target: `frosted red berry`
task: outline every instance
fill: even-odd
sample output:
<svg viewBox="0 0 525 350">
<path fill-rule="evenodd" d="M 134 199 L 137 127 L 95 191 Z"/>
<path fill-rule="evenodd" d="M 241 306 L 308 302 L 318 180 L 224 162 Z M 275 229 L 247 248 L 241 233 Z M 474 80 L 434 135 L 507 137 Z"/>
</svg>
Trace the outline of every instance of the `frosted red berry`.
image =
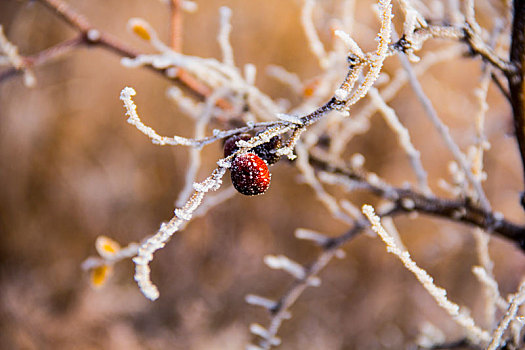
<svg viewBox="0 0 525 350">
<path fill-rule="evenodd" d="M 281 139 L 279 136 L 275 136 L 269 140 L 271 141 L 259 145 L 255 147 L 251 150 L 251 153 L 254 153 L 264 160 L 268 165 L 272 165 L 276 163 L 280 158 L 276 152 L 279 147 L 281 147 Z M 227 139 L 224 144 L 224 158 L 232 154 L 238 150 L 236 143 L 240 140 L 247 141 L 253 137 L 249 134 L 243 133 L 245 134 L 240 134 L 234 135 Z"/>
<path fill-rule="evenodd" d="M 234 153 L 234 152 L 238 150 L 238 148 L 236 144 L 237 141 L 242 140 L 246 141 L 250 139 L 252 136 L 248 134 L 238 134 L 232 136 L 225 141 L 224 146 L 224 157 L 227 157 Z"/>
<path fill-rule="evenodd" d="M 274 136 L 269 142 L 256 146 L 253 150 L 254 153 L 267 162 L 267 164 L 272 165 L 276 163 L 280 158 L 276 152 L 279 147 L 281 147 L 281 140 L 279 136 Z"/>
<path fill-rule="evenodd" d="M 250 196 L 262 194 L 266 192 L 270 185 L 271 174 L 268 169 L 267 163 L 254 153 L 246 153 L 238 156 L 233 160 L 231 168 L 231 179 L 235 189 L 242 194 Z"/>
</svg>

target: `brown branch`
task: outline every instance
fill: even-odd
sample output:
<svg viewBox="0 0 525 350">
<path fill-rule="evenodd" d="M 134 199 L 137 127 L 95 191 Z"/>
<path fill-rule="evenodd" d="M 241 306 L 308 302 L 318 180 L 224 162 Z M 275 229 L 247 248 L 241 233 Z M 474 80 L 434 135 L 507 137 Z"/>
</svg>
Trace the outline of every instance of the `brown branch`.
<svg viewBox="0 0 525 350">
<path fill-rule="evenodd" d="M 85 44 L 94 45 L 98 45 L 118 55 L 125 57 L 134 58 L 140 54 L 123 43 L 115 37 L 107 33 L 101 31 L 93 27 L 85 17 L 77 13 L 67 4 L 61 0 L 38 0 L 43 4 L 52 10 L 63 20 L 75 29 L 80 32 L 85 40 Z M 182 85 L 185 89 L 190 91 L 199 98 L 203 99 L 207 97 L 211 94 L 211 89 L 204 85 L 188 74 L 179 74 L 173 78 L 166 75 L 166 69 L 157 69 L 149 65 L 148 68 L 156 72 L 161 73 L 163 77 L 173 80 Z"/>
<path fill-rule="evenodd" d="M 514 0 L 514 12 L 512 30 L 512 39 L 510 51 L 510 62 L 517 67 L 516 72 L 507 75 L 515 128 L 515 132 L 521 156 L 524 173 L 524 187 L 525 185 L 525 86 L 524 82 L 525 68 L 525 1 L 521 0 Z M 522 192 L 521 201 L 521 205 L 525 210 L 525 192 Z"/>
<path fill-rule="evenodd" d="M 478 33 L 475 33 L 473 29 L 467 24 L 463 29 L 463 33 L 462 37 L 468 45 L 473 54 L 479 55 L 482 59 L 501 71 L 506 74 L 512 74 L 515 72 L 516 68 L 512 61 L 506 61 L 498 56 L 494 50 L 488 44 L 483 41 Z"/>
<path fill-rule="evenodd" d="M 23 57 L 23 67 L 21 68 L 12 67 L 1 72 L 0 73 L 0 82 L 9 78 L 23 73 L 23 69 L 27 68 L 31 68 L 53 60 L 70 52 L 74 49 L 83 44 L 84 42 L 82 35 L 80 35 L 72 39 L 64 41 L 56 45 L 46 49 L 36 54 L 31 56 L 27 56 Z"/>
<path fill-rule="evenodd" d="M 515 71 L 515 65 L 511 62 L 506 61 L 498 56 L 494 50 L 488 44 L 483 41 L 479 35 L 473 31 L 467 23 L 465 26 L 433 25 L 423 28 L 418 28 L 413 32 L 416 34 L 423 37 L 427 36 L 434 38 L 457 40 L 464 42 L 468 45 L 472 55 L 478 55 L 485 61 L 489 63 L 496 68 L 506 74 L 513 74 Z M 398 40 L 390 45 L 391 50 L 407 53 L 412 49 L 412 43 L 407 40 L 406 35 L 404 35 Z"/>
<path fill-rule="evenodd" d="M 31 56 L 23 57 L 28 67 L 33 67 L 42 65 L 72 50 L 81 46 L 100 47 L 123 57 L 136 58 L 139 54 L 137 51 L 127 45 L 111 34 L 102 31 L 96 28 L 83 16 L 79 14 L 65 2 L 61 0 L 38 0 L 45 6 L 50 9 L 62 20 L 79 32 L 79 35 L 73 39 L 67 40 Z M 212 89 L 182 69 L 178 69 L 178 74 L 174 77 L 170 76 L 166 74 L 166 69 L 159 69 L 148 65 L 147 68 L 178 84 L 182 88 L 197 98 L 203 100 L 211 95 Z M 15 68 L 11 68 L 0 72 L 0 82 L 14 76 L 21 74 L 21 70 Z M 231 110 L 232 106 L 230 102 L 224 99 L 217 99 L 216 105 L 225 110 Z"/>
<path fill-rule="evenodd" d="M 485 211 L 467 200 L 459 199 L 448 199 L 431 196 L 426 196 L 409 189 L 393 187 L 387 184 L 373 184 L 367 181 L 365 172 L 333 166 L 319 157 L 311 155 L 310 162 L 315 168 L 344 176 L 359 183 L 361 187 L 382 198 L 394 202 L 403 212 L 417 212 L 443 218 L 455 222 L 459 222 L 469 224 L 497 234 L 509 240 L 514 242 L 523 250 L 525 250 L 525 227 L 514 223 L 503 218 L 500 214 L 496 214 L 491 211 Z"/>
</svg>

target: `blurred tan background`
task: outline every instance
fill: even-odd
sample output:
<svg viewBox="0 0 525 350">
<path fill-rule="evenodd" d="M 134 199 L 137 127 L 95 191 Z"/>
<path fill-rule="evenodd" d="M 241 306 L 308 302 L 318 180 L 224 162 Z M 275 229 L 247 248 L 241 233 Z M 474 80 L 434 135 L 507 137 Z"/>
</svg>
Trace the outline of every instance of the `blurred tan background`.
<svg viewBox="0 0 525 350">
<path fill-rule="evenodd" d="M 272 168 L 272 187 L 266 195 L 253 198 L 238 195 L 201 218 L 194 220 L 157 255 L 151 267 L 162 296 L 157 302 L 146 301 L 133 281 L 133 265 L 128 261 L 117 264 L 112 280 L 101 290 L 93 290 L 79 264 L 94 252 L 95 237 L 105 234 L 123 244 L 144 238 L 172 216 L 175 200 L 184 183 L 189 149 L 156 146 L 127 123 L 118 93 L 126 85 L 137 89 L 136 103 L 145 122 L 163 134 L 193 135 L 193 122 L 164 97 L 168 83 L 152 71 L 122 68 L 117 56 L 97 48 L 84 48 L 36 69 L 37 87 L 27 89 L 19 76 L 0 83 L 0 349 L 242 349 L 250 339 L 248 324 L 256 322 L 266 325 L 268 317 L 265 311 L 245 304 L 244 295 L 253 293 L 277 299 L 292 281 L 288 275 L 268 269 L 262 262 L 265 254 L 283 254 L 304 264 L 314 259 L 320 250 L 296 239 L 292 235 L 299 226 L 336 236 L 348 229 L 333 219 L 315 198 L 311 189 L 300 182 L 298 170 L 285 161 Z M 322 287 L 307 290 L 292 310 L 293 318 L 281 328 L 282 349 L 353 349 L 406 348 L 415 341 L 421 324 L 427 320 L 440 327 L 452 341 L 460 336 L 456 326 L 394 257 L 387 254 L 380 240 L 364 235 L 344 246 L 348 258 L 332 262 L 322 274 Z M 219 6 L 232 7 L 232 43 L 237 64 L 254 63 L 258 69 L 258 86 L 273 98 L 296 98 L 286 89 L 263 74 L 268 64 L 280 64 L 307 81 L 320 72 L 308 49 L 299 21 L 299 1 L 205 1 L 199 2 L 199 12 L 184 15 L 184 53 L 206 57 L 221 56 L 216 40 Z M 399 230 L 414 259 L 448 290 L 451 299 L 470 308 L 476 319 L 482 320 L 483 294 L 470 269 L 477 261 L 471 228 L 427 217 L 395 219 Z M 487 193 L 495 209 L 516 222 L 524 223 L 523 211 L 518 204 L 522 170 L 514 141 L 509 107 L 497 89 L 490 86 L 486 133 L 493 147 L 486 153 Z M 480 61 L 464 58 L 434 67 L 420 80 L 461 148 L 474 142 L 473 115 L 477 108 L 473 90 L 478 82 Z M 8 37 L 24 55 L 30 55 L 73 36 L 74 32 L 36 1 L 1 0 L 0 21 Z M 95 25 L 146 53 L 153 50 L 124 30 L 128 17 L 141 17 L 153 24 L 163 40 L 168 40 L 168 9 L 161 1 L 74 0 L 68 2 Z M 367 167 L 398 186 L 414 179 L 406 158 L 381 116 L 373 115 L 371 131 L 352 140 L 347 154 L 364 153 Z M 445 196 L 436 186 L 437 179 L 446 177 L 450 154 L 428 122 L 410 88 L 405 88 L 391 104 L 411 132 L 414 144 L 420 151 L 434 191 Z M 496 277 L 504 294 L 515 290 L 525 270 L 525 256 L 510 243 L 495 237 L 491 243 Z M 355 39 L 367 49 L 373 48 L 377 23 L 367 2 L 359 2 Z M 337 12 L 336 1 L 326 1 L 315 19 L 325 44 L 329 42 L 329 21 Z M 222 152 L 218 143 L 207 147 L 198 179 L 206 177 Z M 348 196 L 358 206 L 376 200 L 361 192 Z M 396 57 L 389 59 L 384 69 L 387 73 L 399 68 Z M 491 19 L 480 14 L 480 21 Z"/>
</svg>

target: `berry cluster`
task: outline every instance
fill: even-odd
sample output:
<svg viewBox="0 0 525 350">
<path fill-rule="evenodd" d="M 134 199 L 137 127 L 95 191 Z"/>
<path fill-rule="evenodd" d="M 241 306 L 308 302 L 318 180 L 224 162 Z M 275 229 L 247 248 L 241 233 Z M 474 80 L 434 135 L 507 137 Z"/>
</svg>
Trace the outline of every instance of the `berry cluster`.
<svg viewBox="0 0 525 350">
<path fill-rule="evenodd" d="M 231 178 L 233 186 L 239 193 L 250 196 L 262 194 L 266 192 L 270 185 L 271 175 L 267 166 L 276 163 L 279 159 L 276 153 L 277 148 L 281 146 L 281 141 L 279 136 L 275 136 L 268 142 L 255 147 L 248 153 L 242 154 L 235 157 L 232 163 L 231 169 Z M 238 134 L 227 139 L 224 145 L 224 156 L 226 157 L 232 154 L 238 150 L 236 143 L 240 140 L 248 141 L 252 136 L 248 134 Z"/>
</svg>

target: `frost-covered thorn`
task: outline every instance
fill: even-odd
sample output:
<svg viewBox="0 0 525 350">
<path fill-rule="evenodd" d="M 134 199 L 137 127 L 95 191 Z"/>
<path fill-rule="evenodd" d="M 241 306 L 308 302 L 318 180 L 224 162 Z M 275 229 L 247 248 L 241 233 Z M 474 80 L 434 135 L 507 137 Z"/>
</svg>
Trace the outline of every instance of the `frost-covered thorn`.
<svg viewBox="0 0 525 350">
<path fill-rule="evenodd" d="M 307 284 L 310 286 L 315 287 L 319 287 L 321 285 L 321 281 L 320 278 L 316 276 L 312 276 L 307 279 Z"/>
<path fill-rule="evenodd" d="M 352 155 L 350 159 L 350 164 L 352 167 L 357 169 L 362 168 L 365 162 L 365 158 L 362 154 L 358 153 L 356 153 Z"/>
<path fill-rule="evenodd" d="M 179 72 L 179 68 L 175 67 L 170 67 L 166 69 L 165 72 L 166 77 L 173 79 L 176 78 Z"/>
<path fill-rule="evenodd" d="M 320 246 L 324 246 L 330 239 L 330 238 L 322 234 L 312 230 L 302 228 L 298 228 L 295 232 L 295 236 L 297 239 L 301 239 L 313 241 L 316 244 Z"/>
<path fill-rule="evenodd" d="M 453 210 L 452 217 L 457 220 L 458 220 L 466 216 L 467 212 L 466 213 L 466 208 L 462 207 L 454 211 Z"/>
<path fill-rule="evenodd" d="M 407 210 L 413 210 L 415 207 L 415 201 L 410 198 L 402 198 L 400 202 L 401 202 L 402 207 Z"/>
<path fill-rule="evenodd" d="M 372 185 L 377 186 L 379 186 L 381 182 L 377 174 L 373 173 L 369 173 L 367 176 L 366 180 Z"/>
<path fill-rule="evenodd" d="M 262 326 L 259 324 L 254 323 L 250 325 L 250 331 L 251 333 L 260 337 L 264 339 L 274 346 L 277 346 L 281 344 L 281 340 L 280 339 L 276 337 L 272 337 L 270 332 Z"/>
<path fill-rule="evenodd" d="M 342 40 L 347 46 L 351 52 L 348 56 L 350 62 L 350 57 L 352 57 L 351 61 L 355 64 L 351 64 L 351 65 L 355 65 L 364 58 L 365 54 L 355 41 L 353 40 L 349 34 L 341 30 L 335 30 L 334 34 Z"/>
<path fill-rule="evenodd" d="M 195 1 L 185 0 L 181 2 L 181 9 L 188 13 L 195 13 L 198 9 L 198 5 Z"/>
<path fill-rule="evenodd" d="M 260 306 L 269 310 L 274 310 L 278 304 L 276 301 L 260 296 L 251 294 L 247 294 L 249 295 L 246 295 L 245 300 L 247 303 L 251 305 Z"/>
<path fill-rule="evenodd" d="M 86 34 L 86 38 L 92 43 L 94 43 L 100 40 L 101 36 L 101 34 L 99 30 L 93 29 L 89 29 Z"/>
<path fill-rule="evenodd" d="M 306 272 L 303 266 L 291 260 L 287 257 L 282 255 L 276 256 L 272 255 L 268 255 L 264 257 L 264 261 L 266 265 L 273 269 L 280 269 L 285 271 L 289 273 L 297 279 L 300 280 L 304 279 L 306 275 Z"/>
<path fill-rule="evenodd" d="M 277 116 L 278 119 L 294 124 L 301 125 L 303 125 L 303 122 L 301 118 L 299 117 L 283 113 L 278 113 Z"/>
<path fill-rule="evenodd" d="M 500 221 L 504 220 L 504 216 L 501 212 L 495 211 L 493 214 L 494 220 L 499 221 Z"/>
<path fill-rule="evenodd" d="M 339 259 L 344 259 L 346 257 L 346 253 L 345 251 L 341 249 L 337 249 L 335 252 L 335 256 Z"/>
</svg>

